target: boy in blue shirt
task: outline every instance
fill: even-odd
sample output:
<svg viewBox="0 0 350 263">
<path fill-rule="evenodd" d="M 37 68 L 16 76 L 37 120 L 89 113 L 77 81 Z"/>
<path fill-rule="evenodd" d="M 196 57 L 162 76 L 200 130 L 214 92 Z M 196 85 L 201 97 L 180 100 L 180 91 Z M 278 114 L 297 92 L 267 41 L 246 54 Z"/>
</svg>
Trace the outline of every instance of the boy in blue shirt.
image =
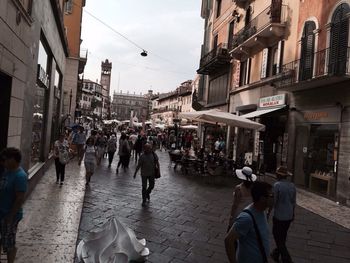
<svg viewBox="0 0 350 263">
<path fill-rule="evenodd" d="M 13 263 L 15 260 L 17 249 L 15 246 L 17 227 L 19 222 L 23 216 L 22 205 L 24 201 L 27 188 L 27 175 L 24 170 L 20 166 L 21 158 L 21 154 L 19 150 L 15 148 L 7 148 L 1 152 L 1 154 L 5 170 L 0 177 L 0 235 L 1 239 L 0 246 L 7 255 L 7 260 L 9 263 Z"/>
</svg>

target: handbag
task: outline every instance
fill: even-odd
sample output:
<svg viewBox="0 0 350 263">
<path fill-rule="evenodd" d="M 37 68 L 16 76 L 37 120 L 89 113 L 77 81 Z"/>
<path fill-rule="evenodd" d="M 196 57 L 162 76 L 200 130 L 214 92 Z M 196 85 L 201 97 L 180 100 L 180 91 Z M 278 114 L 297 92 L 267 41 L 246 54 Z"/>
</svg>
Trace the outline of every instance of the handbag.
<svg viewBox="0 0 350 263">
<path fill-rule="evenodd" d="M 68 163 L 70 159 L 69 153 L 66 149 L 63 149 L 59 150 L 59 162 L 64 165 Z"/>
<path fill-rule="evenodd" d="M 155 178 L 157 179 L 161 177 L 159 164 L 158 159 L 155 153 L 153 151 L 153 155 L 155 164 Z"/>
<path fill-rule="evenodd" d="M 256 234 L 259 247 L 260 252 L 262 256 L 263 260 L 264 263 L 268 263 L 267 257 L 263 244 L 260 232 L 258 228 L 254 217 L 252 213 L 248 209 L 244 209 L 242 212 L 249 214 L 252 219 L 254 227 Z"/>
</svg>

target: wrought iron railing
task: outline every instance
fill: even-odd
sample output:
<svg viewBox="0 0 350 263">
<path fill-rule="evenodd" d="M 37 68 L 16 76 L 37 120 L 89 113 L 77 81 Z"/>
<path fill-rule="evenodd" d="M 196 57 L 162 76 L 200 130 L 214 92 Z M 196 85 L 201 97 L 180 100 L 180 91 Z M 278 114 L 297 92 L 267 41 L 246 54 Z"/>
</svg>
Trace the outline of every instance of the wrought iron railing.
<svg viewBox="0 0 350 263">
<path fill-rule="evenodd" d="M 281 71 L 282 76 L 278 86 L 286 86 L 294 84 L 299 82 L 313 79 L 325 76 L 341 76 L 350 75 L 349 61 L 350 53 L 350 47 L 340 47 L 338 46 L 334 48 L 329 48 L 316 52 L 309 56 L 306 56 L 294 61 L 288 63 L 282 66 Z"/>
<path fill-rule="evenodd" d="M 268 7 L 255 17 L 243 28 L 239 31 L 233 37 L 232 45 L 229 49 L 233 49 L 244 43 L 248 39 L 257 33 L 268 25 L 272 23 L 285 23 L 287 19 L 287 5 L 277 5 L 275 6 L 271 5 Z"/>
<path fill-rule="evenodd" d="M 222 43 L 220 44 L 214 48 L 208 53 L 203 56 L 200 61 L 200 67 L 202 67 L 206 65 L 216 58 L 220 57 L 221 56 L 229 57 L 228 48 L 228 47 L 227 43 Z"/>
</svg>

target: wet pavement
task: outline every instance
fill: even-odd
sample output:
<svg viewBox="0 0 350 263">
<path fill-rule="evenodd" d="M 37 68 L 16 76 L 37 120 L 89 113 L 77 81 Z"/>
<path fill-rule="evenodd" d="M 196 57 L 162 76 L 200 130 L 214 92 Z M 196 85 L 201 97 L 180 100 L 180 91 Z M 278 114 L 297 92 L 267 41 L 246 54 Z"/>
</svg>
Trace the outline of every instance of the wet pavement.
<svg viewBox="0 0 350 263">
<path fill-rule="evenodd" d="M 169 167 L 169 158 L 167 153 L 159 153 L 162 172 L 162 178 L 158 179 L 148 207 L 141 207 L 141 180 L 139 174 L 136 180 L 132 178 L 135 167 L 132 159 L 128 171 L 115 174 L 116 158 L 111 168 L 107 167 L 107 159 L 103 160 L 92 179 L 90 187 L 85 189 L 84 166 L 79 167 L 75 161 L 67 166 L 65 186 L 60 187 L 55 184 L 54 165 L 43 177 L 25 204 L 25 216 L 20 224 L 17 238 L 18 252 L 17 262 L 60 262 L 65 263 L 74 261 L 75 248 L 78 241 L 86 236 L 88 232 L 101 226 L 111 217 L 115 217 L 136 232 L 138 238 L 145 238 L 151 253 L 147 262 L 208 262 L 215 263 L 227 262 L 224 247 L 224 239 L 232 196 L 232 190 L 235 183 L 233 179 L 222 181 L 203 177 L 185 176 Z M 295 263 L 312 262 L 322 263 L 333 262 L 350 262 L 350 233 L 348 222 L 350 215 L 348 207 L 341 207 L 330 201 L 305 191 L 298 190 L 298 206 L 296 210 L 296 219 L 291 227 L 287 244 Z"/>
<path fill-rule="evenodd" d="M 139 176 L 134 181 L 132 177 L 134 170 L 134 163 L 132 159 L 128 171 L 115 174 L 116 159 L 111 168 L 107 168 L 106 159 L 94 176 L 91 185 L 86 192 L 79 234 L 79 239 L 84 238 L 88 232 L 102 225 L 111 217 L 116 217 L 127 226 L 134 230 L 139 238 L 145 238 L 151 253 L 147 262 L 209 262 L 213 263 L 227 262 L 224 246 L 224 239 L 232 196 L 232 190 L 235 183 L 233 179 L 224 185 L 215 184 L 206 178 L 201 177 L 185 176 L 169 167 L 169 158 L 167 153 L 159 152 L 162 172 L 162 178 L 156 181 L 156 185 L 149 204 L 146 208 L 141 207 L 141 180 Z M 292 225 L 289 233 L 288 246 L 295 263 L 312 262 L 340 262 L 350 262 L 350 230 L 299 206 L 296 211 L 296 220 Z M 322 207 L 321 212 L 327 207 L 327 202 L 318 196 L 299 191 L 298 202 L 303 205 Z M 349 208 L 340 209 L 333 205 L 333 211 L 344 211 L 342 215 L 338 213 L 339 218 L 343 217 L 348 219 Z M 273 248 L 273 240 L 270 244 Z"/>
</svg>

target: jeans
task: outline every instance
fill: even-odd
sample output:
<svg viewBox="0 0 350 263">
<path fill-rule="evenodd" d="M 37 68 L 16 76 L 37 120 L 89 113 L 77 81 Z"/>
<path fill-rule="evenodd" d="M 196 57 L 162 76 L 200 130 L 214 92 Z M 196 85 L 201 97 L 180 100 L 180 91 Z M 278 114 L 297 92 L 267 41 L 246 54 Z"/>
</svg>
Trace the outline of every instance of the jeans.
<svg viewBox="0 0 350 263">
<path fill-rule="evenodd" d="M 141 176 L 142 180 L 142 198 L 144 203 L 148 197 L 149 199 L 150 194 L 154 187 L 155 183 L 155 178 L 153 177 L 145 176 Z M 148 183 L 148 188 L 147 186 Z"/>
<path fill-rule="evenodd" d="M 281 255 L 282 263 L 286 263 L 291 262 L 291 258 L 286 246 L 286 242 L 287 234 L 289 228 L 292 221 L 293 220 L 282 221 L 275 218 L 273 218 L 273 228 L 272 230 L 274 238 L 277 248 L 273 251 L 273 255 L 278 258 L 280 254 Z"/>
<path fill-rule="evenodd" d="M 112 162 L 114 157 L 115 152 L 108 152 L 109 165 L 111 165 Z"/>
<path fill-rule="evenodd" d="M 63 182 L 65 177 L 65 164 L 62 164 L 59 160 L 59 158 L 56 158 L 55 160 L 56 176 L 58 182 L 60 179 L 62 183 Z"/>
</svg>

